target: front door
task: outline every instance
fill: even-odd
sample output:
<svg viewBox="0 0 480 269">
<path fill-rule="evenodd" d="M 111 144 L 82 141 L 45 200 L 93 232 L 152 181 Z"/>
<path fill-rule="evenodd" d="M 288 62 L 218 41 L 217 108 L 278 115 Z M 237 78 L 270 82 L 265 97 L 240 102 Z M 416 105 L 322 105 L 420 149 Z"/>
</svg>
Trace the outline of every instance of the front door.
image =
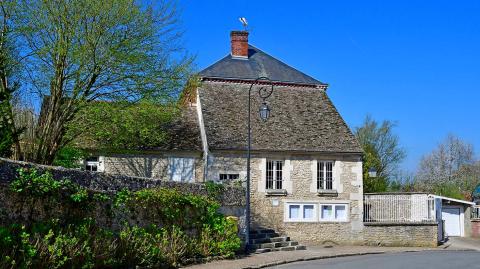
<svg viewBox="0 0 480 269">
<path fill-rule="evenodd" d="M 445 207 L 443 208 L 442 209 L 442 220 L 444 220 L 445 230 L 446 235 L 449 236 L 461 236 L 461 219 L 460 208 L 456 207 Z"/>
</svg>

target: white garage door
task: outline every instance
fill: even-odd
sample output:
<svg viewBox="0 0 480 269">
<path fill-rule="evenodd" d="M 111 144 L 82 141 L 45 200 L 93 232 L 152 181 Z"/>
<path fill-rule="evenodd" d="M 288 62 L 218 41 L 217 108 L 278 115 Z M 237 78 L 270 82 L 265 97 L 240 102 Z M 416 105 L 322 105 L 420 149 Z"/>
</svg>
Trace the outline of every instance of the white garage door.
<svg viewBox="0 0 480 269">
<path fill-rule="evenodd" d="M 447 236 L 461 236 L 461 227 L 460 212 L 460 208 L 442 208 L 442 218 L 445 222 L 445 232 Z"/>
</svg>

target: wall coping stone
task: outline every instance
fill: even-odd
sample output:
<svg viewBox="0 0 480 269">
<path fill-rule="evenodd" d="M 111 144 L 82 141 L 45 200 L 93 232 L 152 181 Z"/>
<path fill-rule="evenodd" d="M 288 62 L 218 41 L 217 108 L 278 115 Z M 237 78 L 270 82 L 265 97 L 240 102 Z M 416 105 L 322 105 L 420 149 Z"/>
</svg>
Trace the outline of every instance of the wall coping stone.
<svg viewBox="0 0 480 269">
<path fill-rule="evenodd" d="M 438 225 L 438 223 L 433 221 L 429 222 L 364 222 L 364 225 L 367 226 L 434 226 Z"/>
<path fill-rule="evenodd" d="M 428 194 L 430 193 L 422 192 L 385 192 L 381 193 L 364 193 L 364 195 L 413 195 L 424 194 Z"/>
</svg>

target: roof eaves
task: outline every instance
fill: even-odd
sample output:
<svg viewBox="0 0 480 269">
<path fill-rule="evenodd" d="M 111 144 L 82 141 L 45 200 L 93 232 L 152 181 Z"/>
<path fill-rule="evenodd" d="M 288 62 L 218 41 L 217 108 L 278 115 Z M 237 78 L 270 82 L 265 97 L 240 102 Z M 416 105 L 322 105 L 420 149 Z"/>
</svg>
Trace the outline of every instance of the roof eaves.
<svg viewBox="0 0 480 269">
<path fill-rule="evenodd" d="M 256 83 L 261 84 L 269 84 L 286 86 L 303 87 L 316 88 L 320 89 L 327 90 L 329 84 L 321 83 L 322 84 L 317 84 L 301 83 L 295 82 L 281 81 L 273 80 L 269 82 L 265 81 L 259 81 Z M 201 80 L 204 81 L 224 82 L 229 83 L 238 83 L 242 84 L 251 83 L 255 81 L 255 79 L 245 78 L 228 78 L 224 77 L 204 76 L 200 76 Z"/>
<path fill-rule="evenodd" d="M 471 202 L 463 200 L 451 198 L 443 196 L 436 195 L 432 194 L 429 195 L 429 196 L 434 198 L 438 198 L 442 200 L 446 200 L 455 202 L 460 203 L 468 204 L 471 205 L 475 205 L 475 203 L 473 202 Z"/>
<path fill-rule="evenodd" d="M 280 152 L 293 153 L 298 153 L 319 154 L 351 154 L 360 155 L 364 153 L 361 151 L 346 151 L 334 150 L 330 151 L 322 150 L 316 150 L 294 149 L 286 149 L 282 150 L 282 149 L 277 150 L 265 149 L 251 149 L 252 153 L 258 152 L 259 153 L 276 153 Z M 211 150 L 214 151 L 229 151 L 244 152 L 248 151 L 246 149 L 230 148 L 222 148 L 212 147 Z"/>
</svg>

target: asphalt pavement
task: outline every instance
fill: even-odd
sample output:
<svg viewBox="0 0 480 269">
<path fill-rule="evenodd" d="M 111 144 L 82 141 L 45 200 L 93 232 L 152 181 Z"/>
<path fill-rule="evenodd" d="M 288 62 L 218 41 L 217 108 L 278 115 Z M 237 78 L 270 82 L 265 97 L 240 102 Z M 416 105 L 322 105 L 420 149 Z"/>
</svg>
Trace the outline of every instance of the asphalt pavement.
<svg viewBox="0 0 480 269">
<path fill-rule="evenodd" d="M 299 262 L 276 266 L 268 268 L 283 269 L 320 269 L 324 268 L 333 269 L 373 269 L 378 268 L 401 269 L 480 269 L 480 252 L 476 251 L 447 251 L 432 251 L 410 252 L 387 254 L 373 254 L 369 255 L 345 257 L 326 259 Z"/>
</svg>

